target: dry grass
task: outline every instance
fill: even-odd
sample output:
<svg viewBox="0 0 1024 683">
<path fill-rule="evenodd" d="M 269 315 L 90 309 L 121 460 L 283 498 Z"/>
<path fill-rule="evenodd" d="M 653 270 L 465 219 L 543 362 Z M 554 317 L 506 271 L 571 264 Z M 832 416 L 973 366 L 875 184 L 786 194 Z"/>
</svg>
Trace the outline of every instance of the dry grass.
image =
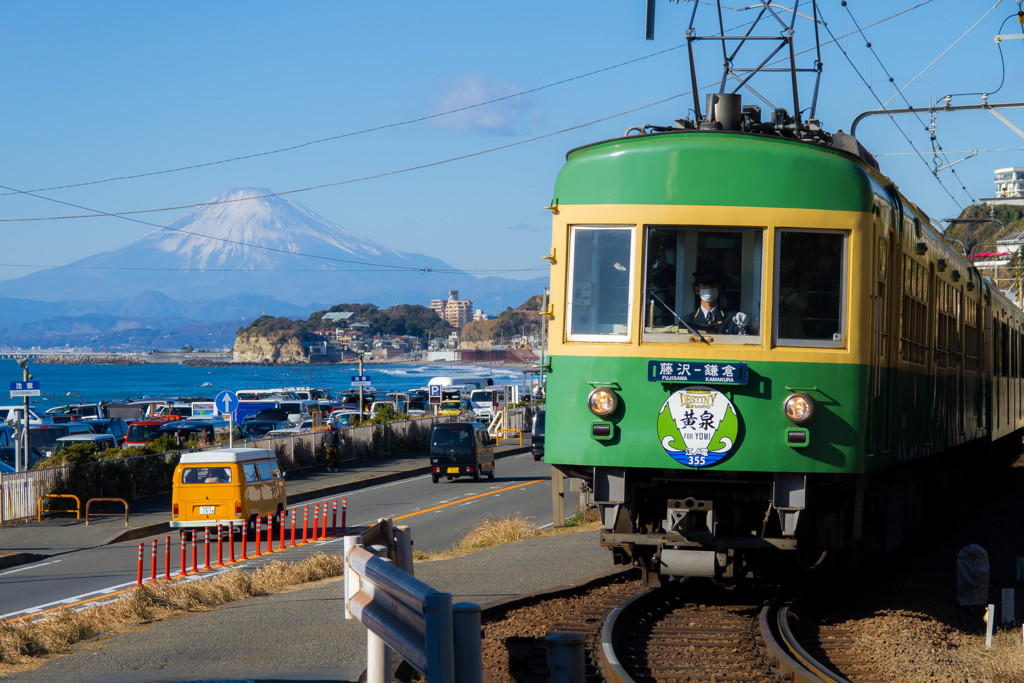
<svg viewBox="0 0 1024 683">
<path fill-rule="evenodd" d="M 206 611 L 223 604 L 256 596 L 279 592 L 299 584 L 340 576 L 343 571 L 343 556 L 318 553 L 299 563 L 274 561 L 250 573 L 235 569 L 199 581 L 174 581 L 140 586 L 112 602 L 79 610 L 61 610 L 43 619 L 27 621 L 0 622 L 0 674 L 4 673 L 5 665 L 22 665 L 45 656 L 67 652 L 72 645 L 100 634 L 112 634 L 135 625 L 187 612 Z"/>
<path fill-rule="evenodd" d="M 992 647 L 990 651 L 985 651 L 985 636 L 972 636 L 967 638 L 967 645 L 956 650 L 954 656 L 960 671 L 971 672 L 977 680 L 986 681 L 1011 682 L 1024 680 L 1024 650 L 1022 650 L 1022 630 L 1008 627 L 1004 629 L 997 629 L 993 635 Z"/>
<path fill-rule="evenodd" d="M 428 553 L 414 551 L 414 561 L 429 561 L 447 559 L 464 555 L 477 550 L 522 540 L 528 538 L 543 535 L 551 535 L 595 528 L 597 523 L 587 515 L 578 515 L 566 521 L 567 525 L 544 532 L 537 525 L 523 517 L 519 512 L 502 518 L 483 521 L 475 527 L 461 540 L 455 543 L 450 549 Z"/>
</svg>

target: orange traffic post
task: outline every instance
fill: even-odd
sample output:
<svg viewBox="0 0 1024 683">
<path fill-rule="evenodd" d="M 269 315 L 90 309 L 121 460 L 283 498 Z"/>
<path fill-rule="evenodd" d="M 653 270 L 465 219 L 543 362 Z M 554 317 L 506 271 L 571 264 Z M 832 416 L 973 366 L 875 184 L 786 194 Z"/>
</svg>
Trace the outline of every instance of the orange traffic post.
<svg viewBox="0 0 1024 683">
<path fill-rule="evenodd" d="M 197 554 L 196 530 L 192 530 L 190 537 L 191 544 L 192 550 L 192 573 L 198 573 Z"/>
<path fill-rule="evenodd" d="M 278 514 L 279 524 L 279 546 L 278 550 L 280 551 L 285 549 L 285 528 L 286 514 L 284 510 L 280 510 Z"/>
<path fill-rule="evenodd" d="M 144 542 L 140 541 L 139 543 L 138 558 L 137 582 L 137 586 L 142 586 L 143 566 L 143 562 Z"/>
<path fill-rule="evenodd" d="M 327 536 L 328 505 L 327 501 L 324 501 L 323 506 L 323 516 L 321 529 L 320 534 L 320 540 L 326 540 Z"/>
<path fill-rule="evenodd" d="M 204 527 L 204 565 L 203 569 L 208 570 L 211 568 L 210 561 L 209 527 Z"/>
<path fill-rule="evenodd" d="M 311 541 L 315 541 L 318 540 L 318 525 L 320 509 L 320 505 L 316 504 L 314 507 L 313 522 L 312 530 Z"/>
<path fill-rule="evenodd" d="M 303 531 L 302 544 L 306 544 L 308 541 L 307 533 L 308 535 L 308 526 L 309 508 L 308 504 L 304 506 L 303 521 Z"/>
<path fill-rule="evenodd" d="M 337 499 L 334 499 L 332 503 L 332 530 L 330 534 L 332 536 L 337 536 Z"/>
<path fill-rule="evenodd" d="M 235 563 L 234 532 L 234 522 L 232 521 L 229 525 L 228 531 L 229 541 L 229 563 Z"/>
<path fill-rule="evenodd" d="M 223 566 L 223 556 L 222 552 L 223 548 L 223 531 L 222 524 L 217 524 L 217 562 L 216 566 Z"/>
<path fill-rule="evenodd" d="M 342 497 L 342 534 L 347 536 L 347 497 Z"/>
<path fill-rule="evenodd" d="M 242 528 L 241 534 L 242 544 L 242 548 L 240 560 L 245 560 L 249 559 L 247 556 L 247 523 L 243 523 Z"/>
<path fill-rule="evenodd" d="M 296 508 L 291 508 L 291 537 L 289 547 L 295 547 L 296 535 Z"/>
<path fill-rule="evenodd" d="M 181 546 L 181 563 L 179 576 L 183 577 L 187 576 L 186 540 L 184 531 L 180 532 Z"/>
<path fill-rule="evenodd" d="M 157 579 L 157 550 L 158 542 L 156 538 L 152 540 L 151 574 L 151 578 L 150 582 L 155 583 Z"/>
<path fill-rule="evenodd" d="M 255 548 L 254 557 L 260 557 L 262 553 L 261 552 L 262 537 L 261 530 L 261 517 L 258 513 L 255 518 Z"/>
<path fill-rule="evenodd" d="M 273 550 L 272 529 L 273 515 L 268 513 L 267 518 L 267 554 L 271 554 Z"/>
<path fill-rule="evenodd" d="M 168 581 L 171 579 L 170 570 L 170 535 L 165 535 L 165 574 L 164 578 Z"/>
</svg>

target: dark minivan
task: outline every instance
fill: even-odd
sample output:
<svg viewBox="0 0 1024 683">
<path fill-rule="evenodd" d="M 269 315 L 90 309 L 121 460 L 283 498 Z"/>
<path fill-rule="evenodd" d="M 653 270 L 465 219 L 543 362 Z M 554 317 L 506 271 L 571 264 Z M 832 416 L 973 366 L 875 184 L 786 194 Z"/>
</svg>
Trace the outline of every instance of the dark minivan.
<svg viewBox="0 0 1024 683">
<path fill-rule="evenodd" d="M 479 481 L 482 473 L 486 473 L 490 480 L 494 480 L 495 470 L 493 441 L 482 423 L 462 422 L 452 422 L 434 426 L 431 434 L 430 445 L 430 455 L 431 477 L 435 484 L 442 476 L 450 480 L 462 476 L 471 476 L 475 481 Z"/>
<path fill-rule="evenodd" d="M 541 410 L 534 415 L 531 436 L 531 452 L 535 460 L 538 461 L 543 457 L 544 453 L 545 410 Z"/>
</svg>

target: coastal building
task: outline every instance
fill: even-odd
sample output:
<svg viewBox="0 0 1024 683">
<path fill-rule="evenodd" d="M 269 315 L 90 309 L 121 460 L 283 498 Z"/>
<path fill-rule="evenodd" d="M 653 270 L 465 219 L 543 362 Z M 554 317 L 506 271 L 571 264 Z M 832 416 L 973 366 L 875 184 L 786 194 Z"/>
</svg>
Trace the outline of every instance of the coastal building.
<svg viewBox="0 0 1024 683">
<path fill-rule="evenodd" d="M 1024 199 L 1024 168 L 1018 167 L 998 169 L 995 172 L 996 194 L 996 198 L 1011 198 Z"/>
<path fill-rule="evenodd" d="M 472 302 L 468 300 L 460 300 L 458 297 L 458 290 L 449 290 L 449 295 L 447 299 L 435 299 L 431 301 L 429 307 L 437 313 L 440 318 L 457 329 L 458 329 L 470 322 L 472 318 Z"/>
</svg>

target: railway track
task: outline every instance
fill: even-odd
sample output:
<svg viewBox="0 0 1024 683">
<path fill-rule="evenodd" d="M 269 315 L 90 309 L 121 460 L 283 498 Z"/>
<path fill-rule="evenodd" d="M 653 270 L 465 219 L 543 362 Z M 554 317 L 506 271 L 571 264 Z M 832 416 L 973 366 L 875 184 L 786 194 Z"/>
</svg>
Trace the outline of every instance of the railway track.
<svg viewBox="0 0 1024 683">
<path fill-rule="evenodd" d="M 576 633 L 583 636 L 586 650 L 585 676 L 587 683 L 668 681 L 793 682 L 849 681 L 853 683 L 879 683 L 883 681 L 859 655 L 853 631 L 796 619 L 793 608 L 755 591 L 721 591 L 702 581 L 645 590 L 635 572 L 615 572 L 585 585 L 522 598 L 488 609 L 483 613 L 485 678 L 494 681 L 547 681 L 545 638 L 554 633 Z"/>
</svg>

